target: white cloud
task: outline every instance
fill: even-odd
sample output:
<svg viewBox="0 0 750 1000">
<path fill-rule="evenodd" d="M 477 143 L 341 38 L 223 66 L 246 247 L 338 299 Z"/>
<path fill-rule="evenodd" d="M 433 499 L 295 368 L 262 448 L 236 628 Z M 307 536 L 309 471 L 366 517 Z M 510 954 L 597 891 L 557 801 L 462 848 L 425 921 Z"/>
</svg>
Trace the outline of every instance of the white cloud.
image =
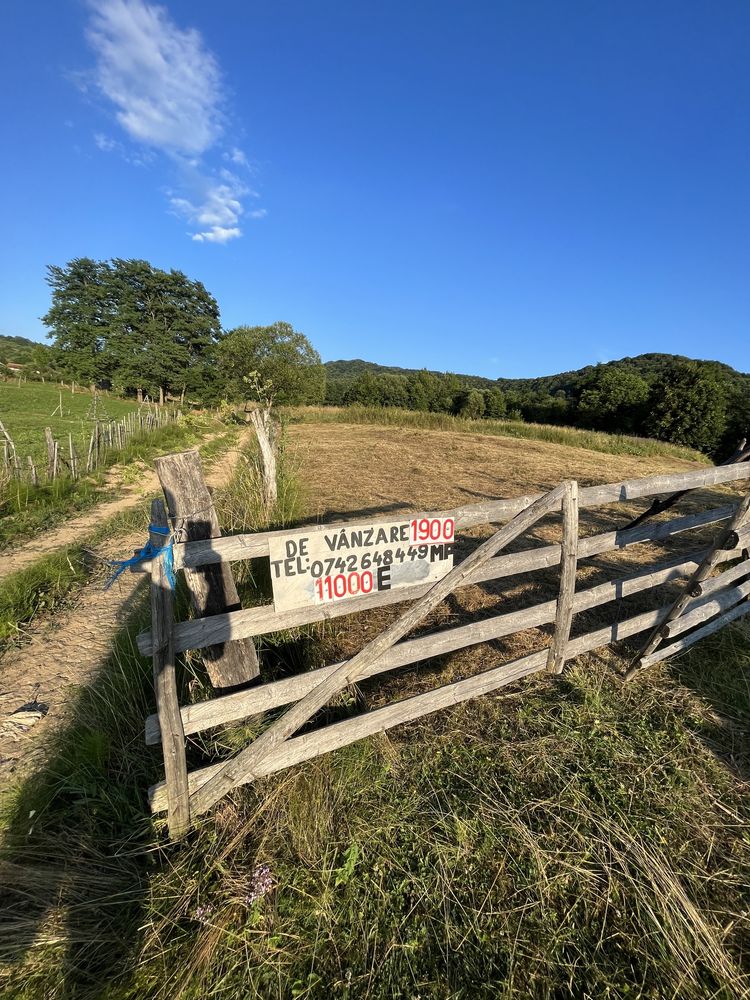
<svg viewBox="0 0 750 1000">
<path fill-rule="evenodd" d="M 171 150 L 184 154 L 200 154 L 210 148 L 221 134 L 223 123 L 221 77 L 215 57 L 205 47 L 200 33 L 193 29 L 181 30 L 170 18 L 165 8 L 148 4 L 141 0 L 101 0 L 93 5 L 87 37 L 96 54 L 95 81 L 99 90 L 117 109 L 117 120 L 131 138 L 163 150 Z"/>
<path fill-rule="evenodd" d="M 98 149 L 103 152 L 112 152 L 121 149 L 121 144 L 105 134 L 99 132 L 94 134 L 94 140 Z"/>
<path fill-rule="evenodd" d="M 228 160 L 237 165 L 249 168 L 249 162 L 245 153 L 240 149 L 235 147 L 230 151 L 224 153 L 224 159 Z"/>
<path fill-rule="evenodd" d="M 210 230 L 192 234 L 192 240 L 199 242 L 207 242 L 223 244 L 242 235 L 241 230 L 236 227 L 229 227 L 213 226 Z"/>
<path fill-rule="evenodd" d="M 255 219 L 260 219 L 266 217 L 267 213 L 267 209 L 259 209 L 250 212 L 248 217 Z"/>
<path fill-rule="evenodd" d="M 227 125 L 224 91 L 218 62 L 196 29 L 179 27 L 171 18 L 166 8 L 138 0 L 88 0 L 91 14 L 86 36 L 97 57 L 92 79 L 98 91 L 114 109 L 116 120 L 140 152 L 133 154 L 120 141 L 98 131 L 93 138 L 101 152 L 118 152 L 129 162 L 142 166 L 155 151 L 166 155 L 179 176 L 178 189 L 170 192 L 171 210 L 200 231 L 188 234 L 197 242 L 224 243 L 242 235 L 238 223 L 243 213 L 242 197 L 257 197 L 229 169 L 210 166 L 212 157 L 249 169 L 247 155 L 233 143 L 220 150 Z M 259 212 L 252 212 L 251 218 L 261 218 Z"/>
</svg>

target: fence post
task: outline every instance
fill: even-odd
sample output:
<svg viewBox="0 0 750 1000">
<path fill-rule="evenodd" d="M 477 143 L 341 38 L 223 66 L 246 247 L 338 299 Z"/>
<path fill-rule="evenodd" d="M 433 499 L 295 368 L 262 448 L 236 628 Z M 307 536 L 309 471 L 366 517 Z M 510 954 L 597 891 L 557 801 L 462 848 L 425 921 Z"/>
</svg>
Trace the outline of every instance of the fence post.
<svg viewBox="0 0 750 1000">
<path fill-rule="evenodd" d="M 278 441 L 278 431 L 270 406 L 259 407 L 250 411 L 250 418 L 255 430 L 261 453 L 263 496 L 265 507 L 268 512 L 276 503 L 278 493 L 277 488 L 277 471 L 276 456 Z"/>
<path fill-rule="evenodd" d="M 566 652 L 572 621 L 578 553 L 578 483 L 572 480 L 567 483 L 567 489 L 562 501 L 563 529 L 561 547 L 561 576 L 553 639 L 550 647 L 546 669 L 551 673 L 558 674 L 562 673 L 566 657 Z"/>
<path fill-rule="evenodd" d="M 174 641 L 174 595 L 168 580 L 163 558 L 156 557 L 151 560 L 151 604 L 152 626 L 155 639 L 152 660 L 157 711 L 162 739 L 168 802 L 168 819 L 170 835 L 176 839 L 184 835 L 190 824 L 189 792 L 185 748 L 185 739 L 176 684 Z M 151 523 L 159 527 L 168 527 L 166 513 L 162 500 L 153 500 L 151 510 Z M 150 532 L 150 542 L 159 548 L 163 547 L 165 536 L 157 532 Z"/>
<path fill-rule="evenodd" d="M 215 538 L 221 535 L 218 518 L 211 495 L 204 479 L 199 452 L 194 450 L 156 458 L 155 467 L 166 499 L 168 511 L 177 540 L 181 542 Z M 185 576 L 196 617 L 202 617 L 240 609 L 241 605 L 230 565 L 225 562 L 196 569 L 185 569 Z M 202 652 L 213 687 L 229 687 L 243 684 L 259 675 L 259 665 L 252 638 L 247 638 L 208 647 Z"/>
<path fill-rule="evenodd" d="M 51 428 L 47 426 L 44 431 L 47 450 L 47 478 L 50 480 L 54 479 L 55 473 L 56 458 L 55 449 L 55 443 Z"/>
</svg>

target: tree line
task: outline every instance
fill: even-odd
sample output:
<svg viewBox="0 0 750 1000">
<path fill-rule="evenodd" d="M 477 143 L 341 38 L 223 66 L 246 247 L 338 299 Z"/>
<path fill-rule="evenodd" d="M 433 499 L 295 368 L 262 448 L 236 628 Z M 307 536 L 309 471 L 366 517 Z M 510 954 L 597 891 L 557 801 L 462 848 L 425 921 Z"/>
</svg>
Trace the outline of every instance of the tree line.
<svg viewBox="0 0 750 1000">
<path fill-rule="evenodd" d="M 473 419 L 507 419 L 575 426 L 614 433 L 641 435 L 690 446 L 721 459 L 750 429 L 750 378 L 715 362 L 697 362 L 666 355 L 650 355 L 533 380 L 490 380 L 426 371 L 373 372 L 364 362 L 333 362 L 329 377 L 319 355 L 306 336 L 286 322 L 222 329 L 218 304 L 203 284 L 176 270 L 164 271 L 143 260 L 76 258 L 63 267 L 49 266 L 47 277 L 51 290 L 51 305 L 43 319 L 52 343 L 43 360 L 35 351 L 34 363 L 79 382 L 108 386 L 126 395 L 140 392 L 156 399 L 183 398 L 211 405 L 224 399 L 235 401 L 248 397 L 254 374 L 272 385 L 279 404 L 367 405 L 449 413 Z"/>
<path fill-rule="evenodd" d="M 717 457 L 731 451 L 750 428 L 750 397 L 747 380 L 728 384 L 713 364 L 677 359 L 649 380 L 626 366 L 608 365 L 589 369 L 585 375 L 566 390 L 520 388 L 484 388 L 463 386 L 458 375 L 421 371 L 406 375 L 370 372 L 328 380 L 326 402 L 331 405 L 395 406 L 420 411 L 444 412 L 468 418 L 508 419 L 579 427 L 613 433 L 644 436 L 686 445 Z"/>
</svg>

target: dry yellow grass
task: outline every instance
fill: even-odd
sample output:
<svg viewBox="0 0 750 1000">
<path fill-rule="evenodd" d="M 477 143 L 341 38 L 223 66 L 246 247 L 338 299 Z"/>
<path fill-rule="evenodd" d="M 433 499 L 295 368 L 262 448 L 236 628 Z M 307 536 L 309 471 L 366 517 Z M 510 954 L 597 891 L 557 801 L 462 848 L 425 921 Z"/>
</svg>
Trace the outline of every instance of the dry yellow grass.
<svg viewBox="0 0 750 1000">
<path fill-rule="evenodd" d="M 440 509 L 490 498 L 504 498 L 551 488 L 565 478 L 576 478 L 583 486 L 699 467 L 697 463 L 664 456 L 639 457 L 605 454 L 548 442 L 409 428 L 337 424 L 299 424 L 289 428 L 289 442 L 306 494 L 308 515 L 325 521 L 339 517 L 367 517 L 384 510 Z M 495 666 L 543 647 L 550 641 L 551 625 L 522 632 L 363 683 L 365 703 L 373 707 Z M 557 568 L 460 589 L 427 618 L 416 635 L 524 608 L 555 597 L 560 582 Z M 708 527 L 656 544 L 644 544 L 586 560 L 579 565 L 578 589 L 594 585 L 681 552 L 688 553 L 708 544 L 716 529 Z M 351 656 L 402 613 L 402 605 L 335 620 L 328 629 L 327 660 Z M 666 602 L 675 589 L 670 585 L 631 598 L 616 608 L 609 604 L 575 617 L 573 634 L 579 634 Z M 621 527 L 651 502 L 647 500 L 581 511 L 582 536 Z M 658 520 L 722 504 L 730 490 L 698 490 Z M 559 515 L 546 518 L 510 547 L 511 551 L 559 540 Z M 457 541 L 460 559 L 477 543 L 464 536 Z M 488 525 L 468 532 L 472 536 L 486 537 L 492 529 Z M 617 655 L 606 654 L 610 664 L 618 665 Z"/>
<path fill-rule="evenodd" d="M 348 512 L 397 504 L 428 510 L 474 502 L 481 499 L 507 497 L 551 488 L 563 479 L 574 478 L 586 485 L 701 467 L 697 464 L 674 458 L 613 455 L 545 442 L 462 433 L 369 425 L 324 424 L 299 424 L 289 427 L 289 444 L 300 464 L 300 478 L 306 489 L 308 514 L 325 518 L 335 512 Z"/>
</svg>

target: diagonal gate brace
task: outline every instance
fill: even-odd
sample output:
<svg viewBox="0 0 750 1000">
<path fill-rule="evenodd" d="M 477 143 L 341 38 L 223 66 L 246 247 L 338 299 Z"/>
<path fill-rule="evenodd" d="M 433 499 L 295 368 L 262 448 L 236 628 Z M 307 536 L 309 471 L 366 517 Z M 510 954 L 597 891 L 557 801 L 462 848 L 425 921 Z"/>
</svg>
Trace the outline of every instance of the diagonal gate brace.
<svg viewBox="0 0 750 1000">
<path fill-rule="evenodd" d="M 290 737 L 336 694 L 362 677 L 368 668 L 423 619 L 443 600 L 464 583 L 471 572 L 486 563 L 498 552 L 545 515 L 561 508 L 563 498 L 571 489 L 569 482 L 564 482 L 534 502 L 496 532 L 417 601 L 395 622 L 351 659 L 345 662 L 291 708 L 250 745 L 229 761 L 209 780 L 190 796 L 190 811 L 193 816 L 206 811 L 233 788 L 254 778 L 259 763 L 267 758 L 276 747 Z"/>
</svg>

